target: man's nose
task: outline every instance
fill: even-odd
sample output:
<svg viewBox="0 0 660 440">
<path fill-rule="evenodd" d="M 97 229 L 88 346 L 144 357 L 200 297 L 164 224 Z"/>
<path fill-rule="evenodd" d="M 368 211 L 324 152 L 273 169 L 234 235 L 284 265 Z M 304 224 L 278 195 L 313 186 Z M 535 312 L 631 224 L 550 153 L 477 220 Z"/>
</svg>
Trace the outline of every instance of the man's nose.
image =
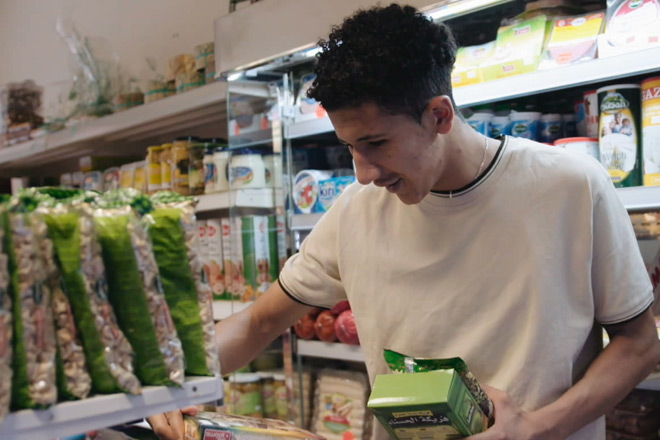
<svg viewBox="0 0 660 440">
<path fill-rule="evenodd" d="M 381 172 L 379 167 L 369 158 L 365 155 L 358 152 L 355 148 L 353 154 L 353 159 L 356 173 L 356 177 L 359 183 L 363 185 L 367 185 L 379 178 Z"/>
</svg>

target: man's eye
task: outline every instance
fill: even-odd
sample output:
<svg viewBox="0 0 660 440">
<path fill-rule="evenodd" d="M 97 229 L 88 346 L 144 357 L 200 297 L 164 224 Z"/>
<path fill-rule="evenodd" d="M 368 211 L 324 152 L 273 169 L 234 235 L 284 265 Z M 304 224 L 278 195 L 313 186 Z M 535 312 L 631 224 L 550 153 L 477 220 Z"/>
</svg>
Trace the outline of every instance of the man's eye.
<svg viewBox="0 0 660 440">
<path fill-rule="evenodd" d="M 372 141 L 368 143 L 370 146 L 374 147 L 378 147 L 382 145 L 387 141 L 383 140 L 379 140 L 377 141 Z"/>
</svg>

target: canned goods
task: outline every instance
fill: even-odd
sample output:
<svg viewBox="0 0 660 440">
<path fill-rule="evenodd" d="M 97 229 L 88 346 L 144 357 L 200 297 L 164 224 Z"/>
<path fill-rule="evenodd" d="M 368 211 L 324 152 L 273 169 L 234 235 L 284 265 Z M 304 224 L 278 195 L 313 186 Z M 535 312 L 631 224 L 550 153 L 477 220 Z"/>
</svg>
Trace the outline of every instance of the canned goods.
<svg viewBox="0 0 660 440">
<path fill-rule="evenodd" d="M 202 143 L 194 143 L 190 145 L 188 152 L 189 156 L 188 173 L 188 183 L 190 195 L 199 195 L 204 193 L 205 184 L 204 175 L 204 156 L 206 149 L 206 144 Z"/>
<path fill-rule="evenodd" d="M 287 421 L 289 417 L 288 402 L 288 395 L 286 385 L 286 380 L 285 375 L 277 372 L 274 376 L 274 386 L 276 409 L 276 419 Z"/>
<path fill-rule="evenodd" d="M 172 146 L 171 152 L 172 176 L 172 189 L 173 191 L 183 195 L 190 195 L 189 178 L 189 164 L 190 162 L 189 149 L 194 139 L 190 137 L 183 137 L 181 138 L 176 138 Z"/>
<path fill-rule="evenodd" d="M 147 186 L 148 192 L 152 193 L 162 189 L 161 155 L 163 148 L 162 146 L 151 146 L 147 148 Z"/>
<path fill-rule="evenodd" d="M 161 147 L 161 180 L 162 190 L 172 190 L 172 149 L 172 144 L 163 144 Z"/>
<path fill-rule="evenodd" d="M 274 374 L 269 372 L 258 372 L 258 374 L 261 379 L 261 387 L 264 417 L 272 419 L 277 419 L 277 412 L 274 381 Z"/>
<path fill-rule="evenodd" d="M 586 91 L 583 95 L 585 108 L 586 126 L 586 136 L 594 138 L 598 137 L 599 120 L 598 97 L 597 90 Z"/>
<path fill-rule="evenodd" d="M 229 378 L 230 385 L 229 404 L 232 414 L 259 418 L 263 418 L 262 405 L 261 378 L 258 375 L 250 373 L 236 373 Z"/>
<path fill-rule="evenodd" d="M 642 142 L 644 162 L 644 186 L 656 186 L 660 185 L 660 77 L 655 77 L 646 79 L 642 83 Z"/>
<path fill-rule="evenodd" d="M 641 117 L 641 89 L 639 85 L 631 84 L 609 86 L 598 89 L 598 106 L 600 114 L 599 123 L 599 146 L 601 163 L 608 171 L 615 186 L 620 187 L 641 186 L 642 180 L 640 129 Z"/>
</svg>

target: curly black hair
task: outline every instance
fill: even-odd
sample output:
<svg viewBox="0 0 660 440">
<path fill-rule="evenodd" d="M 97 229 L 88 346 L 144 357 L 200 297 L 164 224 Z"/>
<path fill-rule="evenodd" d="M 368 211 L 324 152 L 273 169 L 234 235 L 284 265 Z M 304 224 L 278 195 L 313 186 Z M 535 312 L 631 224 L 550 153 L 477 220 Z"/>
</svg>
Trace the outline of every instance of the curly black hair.
<svg viewBox="0 0 660 440">
<path fill-rule="evenodd" d="M 309 98 L 317 99 L 327 111 L 356 107 L 372 101 L 388 113 L 408 115 L 419 122 L 429 100 L 435 96 L 448 95 L 453 101 L 451 85 L 451 72 L 455 61 L 457 46 L 451 30 L 444 24 L 436 23 L 412 7 L 392 4 L 385 7 L 378 6 L 367 10 L 361 10 L 346 19 L 340 27 L 334 27 L 327 40 L 320 40 L 315 69 L 316 79 L 307 94 Z"/>
</svg>

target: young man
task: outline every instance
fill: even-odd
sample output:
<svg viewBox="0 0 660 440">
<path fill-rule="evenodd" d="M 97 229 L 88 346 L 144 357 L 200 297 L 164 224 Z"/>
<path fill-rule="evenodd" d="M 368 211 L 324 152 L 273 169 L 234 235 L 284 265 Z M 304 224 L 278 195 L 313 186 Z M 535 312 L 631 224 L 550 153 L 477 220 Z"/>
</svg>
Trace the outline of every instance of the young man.
<svg viewBox="0 0 660 440">
<path fill-rule="evenodd" d="M 330 307 L 343 298 L 351 301 L 370 378 L 389 372 L 381 354 L 385 347 L 417 357 L 463 357 L 495 402 L 495 425 L 472 439 L 605 439 L 603 415 L 644 378 L 660 360 L 660 347 L 649 308 L 654 298 L 627 212 L 621 204 L 606 171 L 593 159 L 518 138 L 489 139 L 477 133 L 459 116 L 452 98 L 450 76 L 457 46 L 445 25 L 434 24 L 412 8 L 393 5 L 360 12 L 349 18 L 322 43 L 310 96 L 323 103 L 340 139 L 352 152 L 360 184 L 349 187 L 285 266 L 277 283 L 255 305 L 217 325 L 217 339 L 224 373 L 244 365 L 313 306 Z M 175 438 L 181 419 L 177 413 L 151 420 L 163 438 Z M 601 325 L 605 325 L 612 341 L 602 352 Z M 388 438 L 379 426 L 378 439 Z"/>
</svg>

